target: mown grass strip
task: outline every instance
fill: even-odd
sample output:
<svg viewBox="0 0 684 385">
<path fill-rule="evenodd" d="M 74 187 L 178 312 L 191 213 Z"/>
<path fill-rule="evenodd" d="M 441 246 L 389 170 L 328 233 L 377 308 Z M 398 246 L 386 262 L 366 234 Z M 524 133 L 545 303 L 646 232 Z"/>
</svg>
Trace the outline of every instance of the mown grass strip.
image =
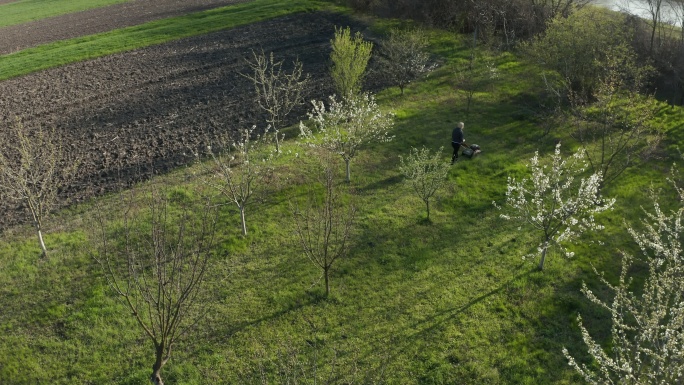
<svg viewBox="0 0 684 385">
<path fill-rule="evenodd" d="M 322 8 L 326 3 L 313 0 L 290 0 L 286 2 L 275 0 L 257 0 L 252 2 L 224 7 L 177 17 L 154 21 L 140 25 L 97 34 L 51 43 L 5 55 L 0 57 L 0 81 L 41 70 L 71 63 L 167 42 L 178 39 L 236 27 L 294 13 L 314 11 Z"/>
<path fill-rule="evenodd" d="M 20 24 L 60 15 L 82 11 L 94 8 L 102 7 L 132 1 L 130 0 L 32 0 L 23 0 L 0 5 L 0 28 L 3 27 Z"/>
</svg>

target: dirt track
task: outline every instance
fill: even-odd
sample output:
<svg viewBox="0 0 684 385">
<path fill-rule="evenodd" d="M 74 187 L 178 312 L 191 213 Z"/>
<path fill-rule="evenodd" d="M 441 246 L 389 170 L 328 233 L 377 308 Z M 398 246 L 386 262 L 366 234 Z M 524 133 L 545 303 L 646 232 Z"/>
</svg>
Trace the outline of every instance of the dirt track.
<svg viewBox="0 0 684 385">
<path fill-rule="evenodd" d="M 351 25 L 354 30 L 368 31 L 343 16 L 325 13 L 313 13 L 289 16 L 225 31 L 71 65 L 0 82 L 0 128 L 11 124 L 17 115 L 27 127 L 43 126 L 55 127 L 72 151 L 84 159 L 79 179 L 67 191 L 71 201 L 79 201 L 85 198 L 124 187 L 133 182 L 193 161 L 192 151 L 205 147 L 223 133 L 260 123 L 262 118 L 253 106 L 251 84 L 237 73 L 247 71 L 244 60 L 255 49 L 262 47 L 290 63 L 297 55 L 313 78 L 313 87 L 309 98 L 322 98 L 332 92 L 327 76 L 327 63 L 330 50 L 329 43 L 336 25 Z M 16 222 L 12 215 L 2 215 L 0 226 Z M 3 201 L 0 211 L 9 214 L 16 211 Z M 290 120 L 295 123 L 308 107 L 302 107 Z M 370 84 L 376 90 L 381 84 Z"/>
<path fill-rule="evenodd" d="M 45 43 L 99 33 L 121 28 L 140 24 L 154 20 L 182 15 L 227 5 L 248 2 L 252 0 L 134 0 L 134 1 L 68 14 L 17 25 L 0 28 L 0 55 L 6 54 Z M 1 4 L 15 1 L 0 0 Z"/>
</svg>

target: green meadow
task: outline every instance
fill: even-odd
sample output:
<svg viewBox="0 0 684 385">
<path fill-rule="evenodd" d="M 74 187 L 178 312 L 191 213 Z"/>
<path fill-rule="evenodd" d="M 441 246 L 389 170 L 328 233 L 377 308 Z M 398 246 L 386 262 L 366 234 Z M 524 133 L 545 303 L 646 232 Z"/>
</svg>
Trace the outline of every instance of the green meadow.
<svg viewBox="0 0 684 385">
<path fill-rule="evenodd" d="M 297 249 L 290 202 L 306 192 L 307 172 L 315 161 L 295 139 L 285 140 L 283 154 L 274 161 L 278 181 L 268 186 L 264 200 L 247 209 L 248 236 L 241 237 L 239 212 L 233 205 L 222 205 L 217 243 L 207 284 L 212 296 L 209 313 L 199 327 L 179 344 L 162 373 L 167 384 L 280 384 L 285 373 L 299 373 L 302 383 L 423 384 L 576 384 L 581 380 L 568 365 L 561 351 L 564 346 L 581 362 L 590 362 L 575 318 L 580 312 L 591 334 L 604 343 L 610 335 L 610 315 L 590 303 L 579 291 L 583 281 L 605 296 L 592 265 L 614 282 L 620 270 L 619 250 L 637 250 L 625 228 L 644 216 L 638 207 L 649 208 L 649 188 L 667 188 L 666 177 L 682 139 L 683 110 L 662 104 L 656 118 L 665 138 L 661 157 L 631 168 L 604 191 L 606 196 L 617 198 L 616 208 L 599 218 L 607 229 L 584 237 L 571 248 L 576 254 L 571 260 L 553 251 L 543 271 L 536 270 L 536 260 L 522 257 L 534 251 L 536 235 L 502 220 L 492 201 L 503 202 L 508 176 L 522 177 L 535 150 L 548 155 L 560 139 L 566 154 L 578 146 L 563 123 L 546 133 L 531 108 L 543 92 L 542 70 L 514 53 L 478 48 L 472 78 L 476 86 L 470 110 L 466 112 L 466 96 L 455 75 L 470 58 L 469 37 L 430 29 L 430 49 L 440 67 L 408 87 L 402 97 L 398 88 L 389 88 L 376 95 L 381 107 L 395 113 L 394 141 L 369 145 L 352 163 L 351 177 L 359 212 L 350 254 L 335 265 L 330 298 L 325 297 L 319 270 Z M 116 211 L 118 196 L 111 195 L 61 210 L 50 219 L 46 239 L 50 254 L 44 259 L 29 225 L 7 229 L 0 238 L 0 382 L 11 384 L 147 384 L 154 357 L 153 348 L 126 307 L 117 300 L 94 259 L 87 232 L 97 206 Z M 219 9 L 26 50 L 0 58 L 3 79 L 18 75 L 26 63 L 39 63 L 31 71 L 110 53 L 325 6 L 320 2 L 258 0 L 253 3 Z M 482 147 L 483 153 L 474 159 L 462 159 L 451 168 L 446 187 L 439 191 L 431 207 L 431 221 L 426 221 L 424 205 L 398 173 L 398 156 L 419 145 L 442 150 L 445 163 L 450 160 L 450 131 L 458 121 L 466 122 L 465 139 Z M 204 169 L 199 163 L 156 178 L 144 185 L 167 189 L 171 195 L 193 197 L 208 189 L 202 181 Z M 400 21 L 372 20 L 379 35 Z M 286 137 L 294 138 L 298 129 L 291 127 Z M 344 187 L 342 164 L 338 183 Z"/>
<path fill-rule="evenodd" d="M 86 10 L 131 1 L 129 0 L 32 0 L 20 0 L 0 5 L 0 28 L 42 19 L 69 13 L 77 12 Z"/>
</svg>

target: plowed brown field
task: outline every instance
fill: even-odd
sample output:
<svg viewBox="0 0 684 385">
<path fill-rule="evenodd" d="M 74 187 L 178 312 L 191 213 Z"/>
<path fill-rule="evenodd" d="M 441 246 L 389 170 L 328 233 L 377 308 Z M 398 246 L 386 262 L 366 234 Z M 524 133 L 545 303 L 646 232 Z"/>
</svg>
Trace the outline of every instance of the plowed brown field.
<svg viewBox="0 0 684 385">
<path fill-rule="evenodd" d="M 74 64 L 0 82 L 0 130 L 13 122 L 18 116 L 26 127 L 54 127 L 73 153 L 84 159 L 78 180 L 66 190 L 70 201 L 78 201 L 91 196 L 122 188 L 134 182 L 193 161 L 192 152 L 203 148 L 224 133 L 255 124 L 262 126 L 263 116 L 254 108 L 251 84 L 238 73 L 247 71 L 245 61 L 253 49 L 264 49 L 289 63 L 298 56 L 312 77 L 313 85 L 309 98 L 322 98 L 333 92 L 327 74 L 330 41 L 336 25 L 351 25 L 353 29 L 363 31 L 364 27 L 343 16 L 326 12 L 294 15 L 211 34 Z M 17 222 L 13 214 L 18 209 L 7 202 L 1 202 L 0 226 Z M 296 122 L 308 107 L 303 107 L 291 117 L 290 123 Z M 368 85 L 375 90 L 383 85 L 377 83 Z"/>
<path fill-rule="evenodd" d="M 27 23 L 0 28 L 0 54 L 6 54 L 45 43 L 99 33 L 121 28 L 140 24 L 159 19 L 177 16 L 227 5 L 248 2 L 252 0 L 134 0 L 134 1 L 43 19 Z"/>
</svg>

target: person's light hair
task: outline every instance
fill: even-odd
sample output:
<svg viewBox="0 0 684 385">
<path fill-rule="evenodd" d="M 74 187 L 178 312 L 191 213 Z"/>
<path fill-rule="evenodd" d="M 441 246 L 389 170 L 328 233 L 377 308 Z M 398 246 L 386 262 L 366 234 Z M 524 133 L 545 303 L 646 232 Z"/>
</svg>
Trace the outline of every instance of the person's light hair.
<svg viewBox="0 0 684 385">
<path fill-rule="evenodd" d="M 463 122 L 459 122 L 458 124 L 457 122 L 457 126 L 462 129 L 464 128 L 464 124 Z"/>
</svg>

